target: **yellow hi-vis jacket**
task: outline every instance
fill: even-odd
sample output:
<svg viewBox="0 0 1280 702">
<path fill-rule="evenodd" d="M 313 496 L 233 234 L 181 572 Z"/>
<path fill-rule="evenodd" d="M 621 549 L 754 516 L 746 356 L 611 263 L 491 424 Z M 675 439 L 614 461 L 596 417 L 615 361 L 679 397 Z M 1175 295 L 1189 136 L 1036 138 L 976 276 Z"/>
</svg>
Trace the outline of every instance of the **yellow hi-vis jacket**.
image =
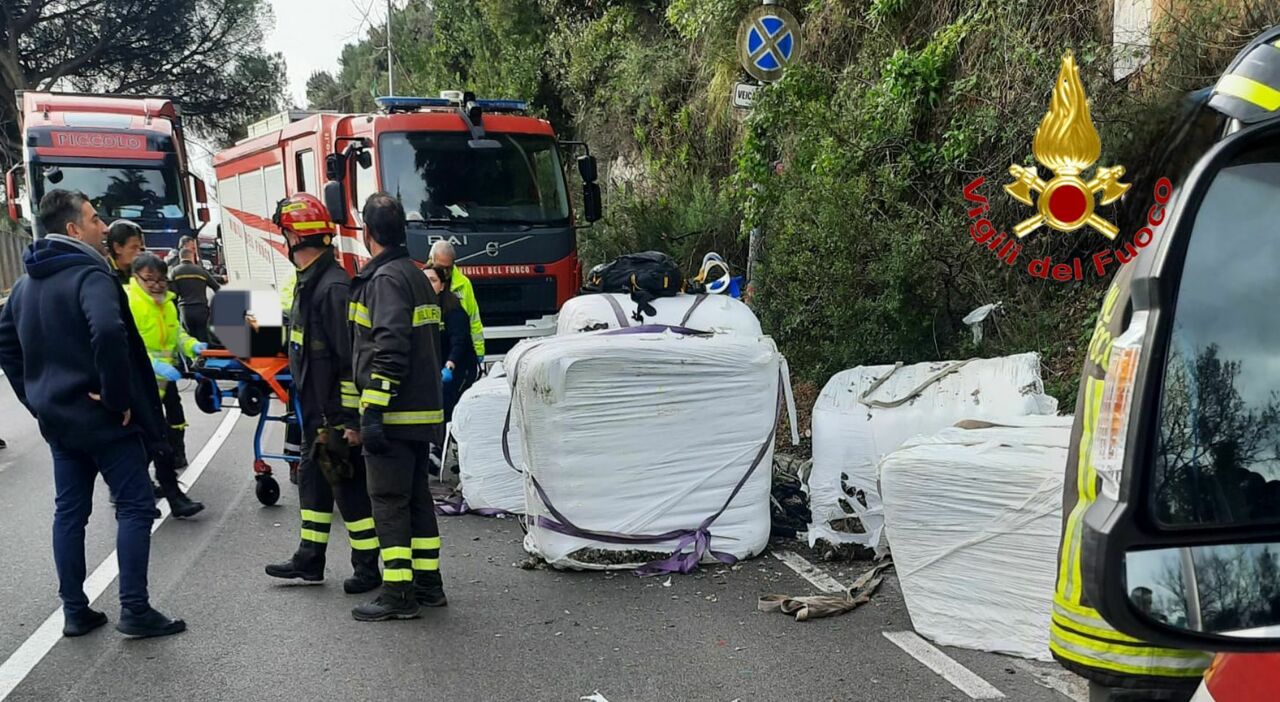
<svg viewBox="0 0 1280 702">
<path fill-rule="evenodd" d="M 134 278 L 130 282 L 127 289 L 130 310 L 151 360 L 175 365 L 179 353 L 194 359 L 197 340 L 187 335 L 179 323 L 175 293 L 166 292 L 163 302 L 158 303 Z M 168 380 L 157 376 L 157 384 L 162 398 Z"/>
<path fill-rule="evenodd" d="M 297 276 L 294 272 L 286 275 L 286 280 L 280 285 L 278 293 L 281 303 L 282 310 L 285 314 L 289 314 L 292 309 L 297 283 Z"/>
<path fill-rule="evenodd" d="M 481 321 L 478 303 L 476 299 L 472 283 L 459 267 L 455 265 L 451 273 L 451 290 L 460 301 L 462 309 L 467 313 L 470 322 L 471 336 L 477 357 L 485 356 L 484 329 Z"/>
<path fill-rule="evenodd" d="M 1104 299 L 1088 351 L 1079 392 L 1064 484 L 1064 522 L 1050 636 L 1050 648 L 1054 657 L 1067 669 L 1106 687 L 1135 688 L 1181 686 L 1200 678 L 1211 659 L 1206 653 L 1154 647 L 1113 629 L 1088 602 L 1083 593 L 1082 548 L 1084 514 L 1097 499 L 1100 481 L 1091 460 L 1093 436 L 1099 418 L 1103 389 L 1113 340 L 1123 333 L 1130 319 L 1129 292 L 1133 266 L 1125 266 L 1117 274 Z"/>
</svg>

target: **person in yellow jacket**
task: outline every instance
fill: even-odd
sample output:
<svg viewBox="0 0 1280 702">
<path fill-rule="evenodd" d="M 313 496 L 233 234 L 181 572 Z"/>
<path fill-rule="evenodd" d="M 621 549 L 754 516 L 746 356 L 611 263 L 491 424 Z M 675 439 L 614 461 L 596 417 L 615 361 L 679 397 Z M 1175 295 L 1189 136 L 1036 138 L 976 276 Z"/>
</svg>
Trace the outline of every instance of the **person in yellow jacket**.
<svg viewBox="0 0 1280 702">
<path fill-rule="evenodd" d="M 441 239 L 433 244 L 430 251 L 430 265 L 450 270 L 451 290 L 461 303 L 463 311 L 467 313 L 470 322 L 471 338 L 479 364 L 483 364 L 485 352 L 484 331 L 478 304 L 472 283 L 455 264 L 456 252 L 452 244 Z"/>
<path fill-rule="evenodd" d="M 173 460 L 156 463 L 156 478 L 176 517 L 189 517 L 203 509 L 202 503 L 191 501 L 181 490 L 177 481 L 177 470 L 186 466 L 185 447 L 185 415 L 176 383 L 182 376 L 177 367 L 179 354 L 192 358 L 207 348 L 207 344 L 198 341 L 187 335 L 179 323 L 175 296 L 168 288 L 167 264 L 155 255 L 144 252 L 133 261 L 133 275 L 127 290 L 130 310 L 151 360 L 169 428 L 169 441 L 174 453 Z"/>
</svg>

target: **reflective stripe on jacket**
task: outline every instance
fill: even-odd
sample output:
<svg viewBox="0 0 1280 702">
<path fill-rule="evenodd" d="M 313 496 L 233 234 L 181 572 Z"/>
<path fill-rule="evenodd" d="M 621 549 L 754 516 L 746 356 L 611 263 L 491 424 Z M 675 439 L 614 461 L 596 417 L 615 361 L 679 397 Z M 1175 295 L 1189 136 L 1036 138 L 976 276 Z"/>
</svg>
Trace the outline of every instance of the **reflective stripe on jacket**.
<svg viewBox="0 0 1280 702">
<path fill-rule="evenodd" d="M 193 359 L 197 340 L 187 335 L 179 323 L 176 296 L 167 291 L 162 302 L 158 302 L 133 278 L 127 288 L 129 307 L 151 361 L 160 361 L 175 366 L 179 353 Z M 157 375 L 157 381 L 162 393 L 167 381 Z"/>
<path fill-rule="evenodd" d="M 393 438 L 424 441 L 438 440 L 437 429 L 444 421 L 439 352 L 439 339 L 441 315 L 438 299 L 427 278 L 413 263 L 404 246 L 386 250 L 374 257 L 352 281 L 348 316 L 352 332 L 354 381 L 359 394 L 360 412 L 375 408 L 382 410 L 386 434 Z"/>
<path fill-rule="evenodd" d="M 451 290 L 459 300 L 463 309 L 467 314 L 470 322 L 471 338 L 477 357 L 485 356 L 484 328 L 481 320 L 479 308 L 472 283 L 459 266 L 454 266 L 451 272 Z"/>
</svg>

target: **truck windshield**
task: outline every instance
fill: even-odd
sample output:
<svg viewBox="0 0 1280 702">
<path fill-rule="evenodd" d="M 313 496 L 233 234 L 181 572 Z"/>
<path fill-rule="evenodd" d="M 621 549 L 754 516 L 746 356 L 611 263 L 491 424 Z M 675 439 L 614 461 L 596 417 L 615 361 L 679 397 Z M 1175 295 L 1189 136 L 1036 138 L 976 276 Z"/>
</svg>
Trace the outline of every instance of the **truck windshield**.
<svg viewBox="0 0 1280 702">
<path fill-rule="evenodd" d="M 513 134 L 491 134 L 487 137 L 501 144 L 501 148 L 478 149 L 468 146 L 469 135 L 458 133 L 391 133 L 380 138 L 380 152 L 384 189 L 400 199 L 410 220 L 535 224 L 568 224 L 569 211 L 564 179 L 556 143 L 552 138 Z"/>
<path fill-rule="evenodd" d="M 1274 264 L 1280 257 L 1280 236 L 1276 236 L 1276 222 L 1280 220 L 1280 147 L 1270 145 L 1245 153 L 1219 172 L 1210 186 L 1196 216 L 1179 285 L 1163 381 L 1154 498 L 1157 519 L 1171 525 L 1235 524 L 1280 520 L 1280 325 L 1274 307 L 1280 295 L 1280 279 Z"/>
<path fill-rule="evenodd" d="M 172 168 L 104 167 L 76 165 L 43 165 L 40 196 L 54 189 L 78 190 L 86 194 L 101 216 L 109 221 L 120 218 L 144 221 L 184 218 L 184 211 L 181 189 L 176 171 Z"/>
</svg>

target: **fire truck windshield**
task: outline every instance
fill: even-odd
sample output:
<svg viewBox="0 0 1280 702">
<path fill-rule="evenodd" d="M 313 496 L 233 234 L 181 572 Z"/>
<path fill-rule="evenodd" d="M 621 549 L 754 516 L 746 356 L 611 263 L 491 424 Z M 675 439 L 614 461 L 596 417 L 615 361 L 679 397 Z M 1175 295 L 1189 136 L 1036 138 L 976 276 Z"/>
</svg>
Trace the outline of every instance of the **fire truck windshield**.
<svg viewBox="0 0 1280 702">
<path fill-rule="evenodd" d="M 478 149 L 468 146 L 469 135 L 460 133 L 390 133 L 380 139 L 380 158 L 384 189 L 401 200 L 410 221 L 486 223 L 510 223 L 536 225 L 566 225 L 570 218 L 564 175 L 556 143 L 552 138 L 517 134 L 490 134 L 486 137 L 501 144 L 501 148 Z"/>
<path fill-rule="evenodd" d="M 41 167 L 38 198 L 53 189 L 78 190 L 86 194 L 101 216 L 109 221 L 119 218 L 125 218 L 142 221 L 151 220 L 180 219 L 185 217 L 180 182 L 175 170 L 170 168 L 110 167 L 47 164 Z"/>
</svg>

